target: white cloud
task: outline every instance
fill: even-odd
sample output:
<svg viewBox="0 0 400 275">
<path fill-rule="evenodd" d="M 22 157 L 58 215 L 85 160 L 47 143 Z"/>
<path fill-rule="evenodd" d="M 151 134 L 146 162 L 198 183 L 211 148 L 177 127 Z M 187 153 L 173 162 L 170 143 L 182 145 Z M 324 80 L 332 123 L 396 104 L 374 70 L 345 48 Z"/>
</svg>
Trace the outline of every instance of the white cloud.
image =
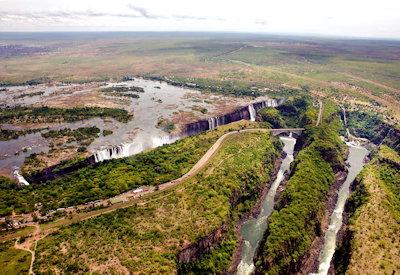
<svg viewBox="0 0 400 275">
<path fill-rule="evenodd" d="M 357 36 L 400 38 L 400 0 L 382 0 L 378 2 L 371 0 L 338 0 L 334 1 L 308 0 L 249 0 L 245 1 L 213 0 L 192 1 L 172 0 L 115 0 L 111 1 L 99 0 L 0 0 L 0 30 L 6 31 L 21 30 L 27 31 L 42 30 L 95 30 L 114 29 L 139 31 L 143 30 L 222 31 L 304 33 Z"/>
</svg>

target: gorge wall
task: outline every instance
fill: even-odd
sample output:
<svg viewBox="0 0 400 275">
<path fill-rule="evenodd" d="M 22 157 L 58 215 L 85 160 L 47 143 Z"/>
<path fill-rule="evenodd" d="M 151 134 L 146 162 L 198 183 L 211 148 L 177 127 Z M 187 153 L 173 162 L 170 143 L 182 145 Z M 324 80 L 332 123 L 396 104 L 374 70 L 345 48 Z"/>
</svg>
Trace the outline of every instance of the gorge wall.
<svg viewBox="0 0 400 275">
<path fill-rule="evenodd" d="M 183 134 L 192 135 L 200 133 L 209 130 L 211 130 L 221 125 L 225 125 L 230 123 L 244 119 L 248 120 L 255 121 L 256 117 L 256 113 L 261 109 L 268 107 L 276 107 L 283 103 L 285 99 L 271 99 L 253 103 L 247 106 L 242 107 L 232 112 L 225 114 L 221 116 L 212 117 L 206 120 L 202 120 L 187 124 Z"/>
</svg>

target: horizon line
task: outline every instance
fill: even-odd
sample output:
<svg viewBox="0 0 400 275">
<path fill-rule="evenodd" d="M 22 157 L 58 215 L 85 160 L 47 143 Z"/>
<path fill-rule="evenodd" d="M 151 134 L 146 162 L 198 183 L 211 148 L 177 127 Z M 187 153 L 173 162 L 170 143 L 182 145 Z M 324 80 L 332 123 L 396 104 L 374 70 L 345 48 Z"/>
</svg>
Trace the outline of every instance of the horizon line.
<svg viewBox="0 0 400 275">
<path fill-rule="evenodd" d="M 365 36 L 343 35 L 326 34 L 312 33 L 301 33 L 279 32 L 263 32 L 229 31 L 203 30 L 139 30 L 36 30 L 30 30 L 26 31 L 22 30 L 14 30 L 10 31 L 4 30 L 0 30 L 0 33 L 19 34 L 27 33 L 31 34 L 40 33 L 183 33 L 191 33 L 218 34 L 232 34 L 255 35 L 284 36 L 299 37 L 319 38 L 332 39 L 355 40 L 383 40 L 400 41 L 400 37 L 381 37 Z M 4 40 L 1 37 L 0 40 Z"/>
</svg>

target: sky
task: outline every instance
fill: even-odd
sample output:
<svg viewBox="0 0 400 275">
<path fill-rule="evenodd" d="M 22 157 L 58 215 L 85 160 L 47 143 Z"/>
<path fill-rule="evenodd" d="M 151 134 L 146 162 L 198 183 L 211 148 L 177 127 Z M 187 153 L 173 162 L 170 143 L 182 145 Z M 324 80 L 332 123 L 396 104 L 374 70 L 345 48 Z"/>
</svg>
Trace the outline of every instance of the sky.
<svg viewBox="0 0 400 275">
<path fill-rule="evenodd" d="M 300 34 L 310 34 L 334 36 L 368 37 L 379 38 L 393 38 L 400 39 L 400 0 L 244 0 L 97 0 L 0 0 L 0 31 L 211 31 L 265 33 Z"/>
</svg>

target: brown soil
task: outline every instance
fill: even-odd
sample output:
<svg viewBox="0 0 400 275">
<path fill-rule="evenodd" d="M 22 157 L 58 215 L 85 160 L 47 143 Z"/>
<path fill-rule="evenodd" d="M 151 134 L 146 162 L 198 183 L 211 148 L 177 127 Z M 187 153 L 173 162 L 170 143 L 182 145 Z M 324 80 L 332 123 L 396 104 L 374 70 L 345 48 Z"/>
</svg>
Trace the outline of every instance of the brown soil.
<svg viewBox="0 0 400 275">
<path fill-rule="evenodd" d="M 117 108 L 121 108 L 126 109 L 128 106 L 128 101 L 115 98 L 107 98 L 99 92 L 95 90 L 88 90 L 86 91 L 82 91 L 78 93 L 72 94 L 68 96 L 44 98 L 42 102 L 35 105 L 41 106 L 45 104 L 45 106 L 62 108 L 85 107 L 94 107 Z"/>
</svg>

